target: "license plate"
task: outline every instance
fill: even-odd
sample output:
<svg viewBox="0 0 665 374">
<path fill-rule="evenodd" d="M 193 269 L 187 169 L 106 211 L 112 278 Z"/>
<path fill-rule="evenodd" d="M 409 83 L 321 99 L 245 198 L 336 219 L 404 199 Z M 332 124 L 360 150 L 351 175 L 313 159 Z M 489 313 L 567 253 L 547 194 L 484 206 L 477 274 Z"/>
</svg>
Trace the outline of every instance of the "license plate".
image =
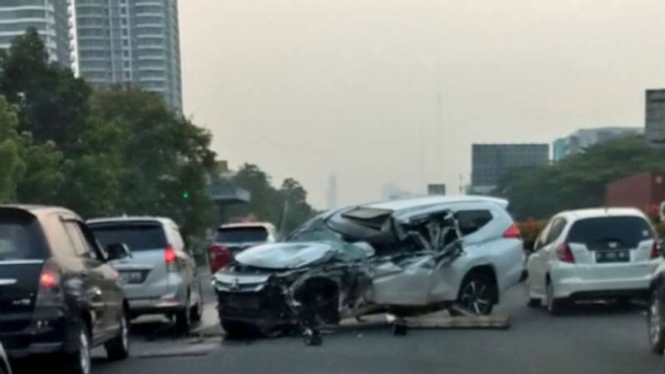
<svg viewBox="0 0 665 374">
<path fill-rule="evenodd" d="M 120 272 L 120 275 L 123 281 L 127 284 L 133 284 L 142 283 L 144 279 L 143 278 L 143 273 L 140 271 L 131 271 L 129 272 Z"/>
<path fill-rule="evenodd" d="M 615 251 L 600 251 L 596 252 L 596 262 L 599 263 L 626 262 L 630 262 L 630 252 L 627 250 L 617 250 Z"/>
</svg>

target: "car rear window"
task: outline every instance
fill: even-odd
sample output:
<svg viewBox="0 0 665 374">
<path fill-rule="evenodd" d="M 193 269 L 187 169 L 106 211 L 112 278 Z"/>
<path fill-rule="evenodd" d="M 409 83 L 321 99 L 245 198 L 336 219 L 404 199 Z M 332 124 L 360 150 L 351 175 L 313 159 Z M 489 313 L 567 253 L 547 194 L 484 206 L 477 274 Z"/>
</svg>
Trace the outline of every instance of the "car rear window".
<svg viewBox="0 0 665 374">
<path fill-rule="evenodd" d="M 163 227 L 157 223 L 139 223 L 135 224 L 131 224 L 111 225 L 107 224 L 90 226 L 96 237 L 105 249 L 111 244 L 117 244 L 122 243 L 127 245 L 131 251 L 135 252 L 142 251 L 167 248 L 168 244 Z"/>
<path fill-rule="evenodd" d="M 0 261 L 44 259 L 47 251 L 44 245 L 43 236 L 39 228 L 39 224 L 36 218 L 30 214 L 18 211 L 4 211 L 0 213 Z"/>
<path fill-rule="evenodd" d="M 268 232 L 264 227 L 238 227 L 236 228 L 220 228 L 217 232 L 215 241 L 219 243 L 234 243 L 257 242 L 262 242 L 267 240 Z"/>
<path fill-rule="evenodd" d="M 605 248 L 608 243 L 615 242 L 625 247 L 635 248 L 639 242 L 653 238 L 654 234 L 651 227 L 645 219 L 638 217 L 603 217 L 601 218 L 591 218 L 578 221 L 574 223 L 568 235 L 568 241 L 574 243 L 583 243 L 590 249 L 598 249 Z"/>
</svg>

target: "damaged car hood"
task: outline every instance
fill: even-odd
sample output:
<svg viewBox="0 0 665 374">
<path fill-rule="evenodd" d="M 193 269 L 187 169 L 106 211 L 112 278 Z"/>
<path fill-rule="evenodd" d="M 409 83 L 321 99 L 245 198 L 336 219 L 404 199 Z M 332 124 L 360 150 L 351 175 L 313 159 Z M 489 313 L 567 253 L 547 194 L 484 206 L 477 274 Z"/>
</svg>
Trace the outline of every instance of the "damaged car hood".
<svg viewBox="0 0 665 374">
<path fill-rule="evenodd" d="M 313 264 L 319 261 L 328 259 L 333 256 L 335 252 L 335 248 L 331 245 L 324 243 L 312 243 L 275 243 L 256 246 L 244 251 L 236 256 L 236 261 L 241 264 L 256 267 L 270 269 L 294 269 Z"/>
</svg>

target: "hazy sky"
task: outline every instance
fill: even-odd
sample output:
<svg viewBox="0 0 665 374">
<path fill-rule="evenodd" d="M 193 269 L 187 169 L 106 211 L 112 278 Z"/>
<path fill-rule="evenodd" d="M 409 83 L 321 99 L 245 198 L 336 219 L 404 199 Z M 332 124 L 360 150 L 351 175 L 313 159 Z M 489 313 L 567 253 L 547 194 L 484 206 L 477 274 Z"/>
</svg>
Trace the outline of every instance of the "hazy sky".
<svg viewBox="0 0 665 374">
<path fill-rule="evenodd" d="M 391 181 L 405 190 L 424 191 L 425 182 L 444 180 L 452 191 L 458 188 L 460 175 L 469 183 L 471 142 L 550 142 L 579 128 L 617 125 L 642 126 L 644 118 L 644 89 L 665 86 L 664 0 L 487 0 L 408 0 L 180 0 L 181 40 L 185 110 L 199 124 L 214 132 L 214 150 L 235 167 L 245 162 L 256 163 L 280 182 L 285 177 L 294 177 L 305 186 L 315 207 L 325 208 L 328 174 L 336 173 L 340 205 L 379 199 L 383 184 Z M 440 125 L 437 131 L 437 91 L 441 98 Z"/>
</svg>

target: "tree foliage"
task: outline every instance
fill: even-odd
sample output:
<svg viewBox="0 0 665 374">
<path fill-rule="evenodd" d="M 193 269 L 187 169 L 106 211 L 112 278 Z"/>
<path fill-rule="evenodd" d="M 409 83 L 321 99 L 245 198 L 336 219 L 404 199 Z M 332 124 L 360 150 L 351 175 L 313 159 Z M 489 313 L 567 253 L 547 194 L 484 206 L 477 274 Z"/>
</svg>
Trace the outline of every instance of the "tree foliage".
<svg viewBox="0 0 665 374">
<path fill-rule="evenodd" d="M 665 165 L 665 152 L 648 146 L 642 137 L 628 137 L 594 145 L 582 153 L 570 156 L 552 165 L 530 168 L 517 169 L 505 175 L 497 192 L 510 200 L 512 213 L 519 219 L 538 218 L 546 218 L 560 211 L 574 209 L 602 206 L 605 200 L 605 187 L 610 182 L 646 171 L 663 169 Z"/>
<path fill-rule="evenodd" d="M 85 217 L 121 215 L 158 215 L 172 218 L 181 225 L 188 236 L 200 235 L 216 221 L 217 209 L 209 194 L 209 176 L 214 173 L 215 153 L 210 149 L 211 134 L 167 107 L 161 97 L 156 94 L 129 88 L 94 90 L 84 80 L 75 78 L 71 70 L 49 60 L 48 54 L 36 30 L 30 29 L 26 34 L 15 39 L 8 52 L 0 52 L 0 202 L 35 203 L 66 206 Z M 289 228 L 310 216 L 312 211 L 306 201 L 306 192 L 296 181 L 286 180 L 282 189 L 272 187 L 269 176 L 254 165 L 245 165 L 235 178 L 238 183 L 252 192 L 254 200 L 240 212 L 278 223 L 287 200 L 292 208 L 287 224 Z"/>
<path fill-rule="evenodd" d="M 212 135 L 166 107 L 160 96 L 134 89 L 118 89 L 94 91 L 85 81 L 75 78 L 69 69 L 50 62 L 42 41 L 35 30 L 31 30 L 16 39 L 7 53 L 0 56 L 0 112 L 0 170 L 3 176 L 0 182 L 0 200 L 61 205 L 71 208 L 85 217 L 130 214 L 169 216 L 182 224 L 187 234 L 200 234 L 211 222 L 213 207 L 207 192 L 206 177 L 216 156 L 209 148 Z M 182 198 L 185 191 L 188 198 Z"/>
<path fill-rule="evenodd" d="M 316 214 L 315 210 L 307 203 L 307 192 L 298 181 L 292 178 L 285 179 L 279 188 L 275 188 L 272 184 L 270 176 L 254 164 L 244 164 L 237 172 L 233 179 L 234 185 L 247 190 L 252 194 L 252 199 L 248 204 L 235 206 L 228 209 L 226 215 L 232 219 L 240 219 L 248 217 L 258 220 L 272 222 L 285 234 L 291 231 Z"/>
</svg>

